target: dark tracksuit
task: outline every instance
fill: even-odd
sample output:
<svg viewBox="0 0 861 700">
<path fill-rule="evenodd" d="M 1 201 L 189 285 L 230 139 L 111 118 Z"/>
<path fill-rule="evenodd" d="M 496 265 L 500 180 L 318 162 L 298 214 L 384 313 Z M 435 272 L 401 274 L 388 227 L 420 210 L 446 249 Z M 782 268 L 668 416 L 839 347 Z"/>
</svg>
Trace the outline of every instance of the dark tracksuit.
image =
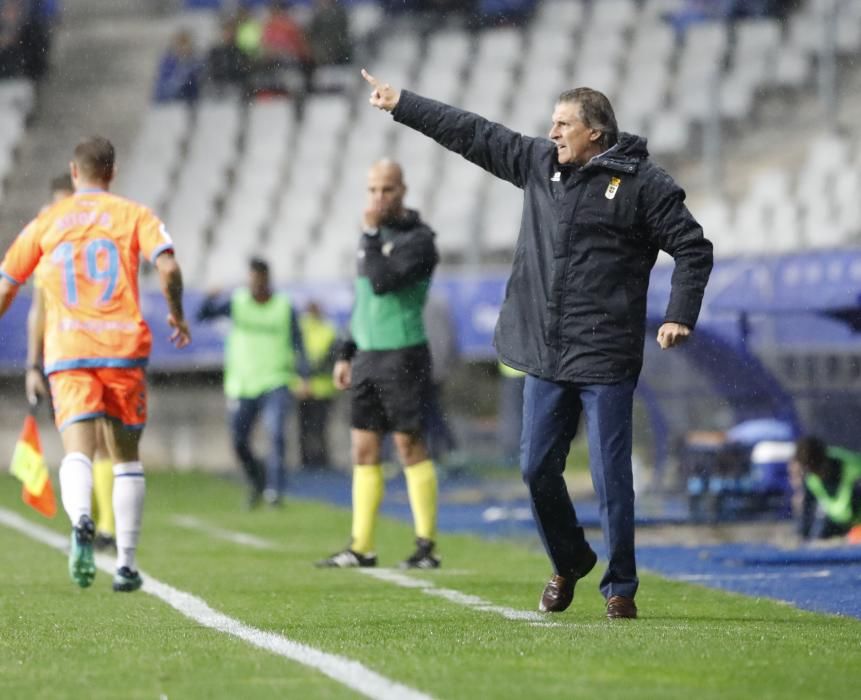
<svg viewBox="0 0 861 700">
<path fill-rule="evenodd" d="M 712 264 L 712 247 L 684 204 L 684 192 L 664 171 L 650 161 L 644 138 L 622 133 L 617 144 L 582 167 L 559 165 L 552 141 L 524 136 L 478 116 L 403 90 L 393 118 L 433 138 L 442 145 L 523 190 L 523 214 L 511 272 L 495 335 L 495 345 L 503 363 L 526 372 L 521 468 L 530 492 L 538 529 L 557 574 L 575 575 L 588 547 L 561 474 L 581 411 L 585 413 L 593 481 L 599 500 L 609 565 L 601 583 L 602 594 L 634 597 L 638 585 L 634 554 L 634 499 L 631 459 L 633 393 L 642 364 L 648 281 L 660 249 L 675 258 L 672 291 L 664 320 L 694 327 Z"/>
</svg>

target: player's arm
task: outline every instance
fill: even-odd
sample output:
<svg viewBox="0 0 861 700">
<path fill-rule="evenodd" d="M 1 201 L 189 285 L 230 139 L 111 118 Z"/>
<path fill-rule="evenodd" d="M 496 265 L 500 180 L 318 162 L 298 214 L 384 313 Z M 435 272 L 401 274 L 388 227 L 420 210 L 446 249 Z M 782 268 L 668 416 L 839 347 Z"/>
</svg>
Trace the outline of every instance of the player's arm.
<svg viewBox="0 0 861 700">
<path fill-rule="evenodd" d="M 500 124 L 492 122 L 476 114 L 384 84 L 363 70 L 362 75 L 372 88 L 370 103 L 377 108 L 390 112 L 396 121 L 412 128 L 433 139 L 446 148 L 460 155 L 494 175 L 521 188 L 525 185 L 528 164 L 535 139 L 517 133 Z"/>
<path fill-rule="evenodd" d="M 20 285 L 12 282 L 9 278 L 4 276 L 0 278 L 0 317 L 3 316 L 11 305 L 17 295 Z"/>
<path fill-rule="evenodd" d="M 430 275 L 439 260 L 432 234 L 428 229 L 414 232 L 402 234 L 393 242 L 383 243 L 379 234 L 363 234 L 363 248 L 365 252 L 364 269 L 375 294 L 382 294 L 398 290 Z"/>
<path fill-rule="evenodd" d="M 41 286 L 35 285 L 27 320 L 27 353 L 25 383 L 26 397 L 31 406 L 35 406 L 40 398 L 48 397 L 48 391 L 43 372 L 43 358 L 45 327 L 45 310 L 44 297 Z"/>
<path fill-rule="evenodd" d="M 40 241 L 40 230 L 37 219 L 32 222 L 19 234 L 10 247 L 0 265 L 0 318 L 4 315 L 16 297 L 20 288 L 34 271 L 42 256 Z"/>
<path fill-rule="evenodd" d="M 158 254 L 155 260 L 155 266 L 159 275 L 162 292 L 167 302 L 168 308 L 168 316 L 167 320 L 172 329 L 171 340 L 177 348 L 183 348 L 191 342 L 191 334 L 184 314 L 182 301 L 183 285 L 181 269 L 171 249 Z"/>
<path fill-rule="evenodd" d="M 346 390 L 351 387 L 352 375 L 352 361 L 357 352 L 357 346 L 350 332 L 346 331 L 344 336 L 336 343 L 335 356 L 335 363 L 333 369 L 333 380 L 337 389 L 342 390 Z"/>
</svg>

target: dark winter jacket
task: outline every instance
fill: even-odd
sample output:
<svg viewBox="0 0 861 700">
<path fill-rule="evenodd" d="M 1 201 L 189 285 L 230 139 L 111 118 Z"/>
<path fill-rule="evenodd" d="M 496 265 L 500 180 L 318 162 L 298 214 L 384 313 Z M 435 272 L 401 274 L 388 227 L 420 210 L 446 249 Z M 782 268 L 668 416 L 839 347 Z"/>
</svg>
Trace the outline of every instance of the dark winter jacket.
<svg viewBox="0 0 861 700">
<path fill-rule="evenodd" d="M 675 260 L 672 289 L 664 320 L 694 327 L 712 265 L 712 247 L 684 204 L 685 193 L 664 171 L 649 160 L 645 139 L 622 133 L 618 144 L 582 167 L 559 165 L 552 141 L 524 136 L 478 116 L 403 90 L 393 118 L 425 134 L 484 169 L 524 190 L 523 215 L 506 296 L 496 328 L 495 345 L 504 364 L 543 378 L 561 382 L 614 383 L 638 374 L 642 364 L 648 283 L 659 249 L 668 252 Z"/>
</svg>

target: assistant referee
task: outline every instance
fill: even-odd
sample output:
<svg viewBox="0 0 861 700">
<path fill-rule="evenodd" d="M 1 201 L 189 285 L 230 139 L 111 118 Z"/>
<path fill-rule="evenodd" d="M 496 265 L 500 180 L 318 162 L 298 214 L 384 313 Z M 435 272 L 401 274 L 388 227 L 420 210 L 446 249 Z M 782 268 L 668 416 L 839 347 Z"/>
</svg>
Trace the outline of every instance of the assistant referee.
<svg viewBox="0 0 861 700">
<path fill-rule="evenodd" d="M 374 164 L 368 175 L 368 196 L 358 254 L 358 272 L 355 284 L 355 302 L 350 325 L 351 337 L 343 343 L 334 370 L 334 382 L 339 389 L 351 389 L 351 436 L 353 463 L 353 513 L 352 538 L 349 547 L 317 563 L 319 567 L 375 567 L 374 529 L 385 486 L 381 460 L 381 445 L 385 434 L 391 431 L 400 462 L 404 468 L 409 500 L 415 524 L 416 550 L 401 565 L 407 568 L 438 568 L 441 562 L 435 551 L 437 512 L 437 476 L 423 439 L 426 407 L 430 389 L 431 361 L 422 316 L 433 271 L 438 261 L 434 232 L 420 218 L 416 211 L 404 208 L 406 189 L 401 166 L 387 159 Z"/>
</svg>

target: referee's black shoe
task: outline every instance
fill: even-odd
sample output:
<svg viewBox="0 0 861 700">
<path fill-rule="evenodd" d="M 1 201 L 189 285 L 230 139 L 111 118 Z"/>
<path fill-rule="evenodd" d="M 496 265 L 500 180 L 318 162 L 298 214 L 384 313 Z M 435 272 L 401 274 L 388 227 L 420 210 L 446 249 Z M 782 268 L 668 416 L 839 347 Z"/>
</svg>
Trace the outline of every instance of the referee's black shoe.
<svg viewBox="0 0 861 700">
<path fill-rule="evenodd" d="M 374 554 L 363 554 L 348 548 L 322 560 L 316 562 L 315 566 L 319 568 L 360 568 L 375 567 L 377 564 L 377 556 Z"/>
<path fill-rule="evenodd" d="M 440 567 L 441 561 L 439 557 L 434 554 L 435 543 L 431 540 L 423 538 L 416 538 L 416 544 L 417 548 L 413 554 L 400 564 L 401 569 L 435 569 Z"/>
</svg>

